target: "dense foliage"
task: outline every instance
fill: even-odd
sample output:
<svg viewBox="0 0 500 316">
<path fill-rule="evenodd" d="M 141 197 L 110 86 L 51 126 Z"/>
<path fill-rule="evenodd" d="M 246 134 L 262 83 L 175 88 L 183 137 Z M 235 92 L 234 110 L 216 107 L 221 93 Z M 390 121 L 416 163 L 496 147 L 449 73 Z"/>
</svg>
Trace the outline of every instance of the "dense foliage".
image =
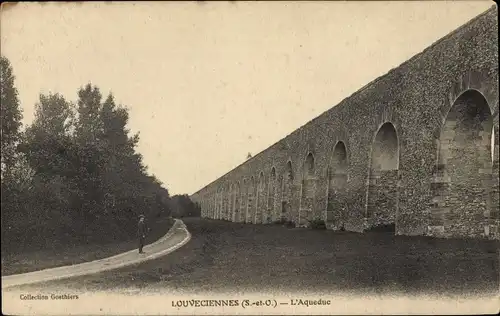
<svg viewBox="0 0 500 316">
<path fill-rule="evenodd" d="M 2 165 L 1 171 L 2 251 L 21 251 L 27 248 L 38 248 L 70 242 L 99 242 L 134 237 L 137 214 L 145 214 L 149 220 L 169 213 L 170 197 L 160 181 L 147 173 L 140 154 L 136 150 L 139 139 L 137 134 L 130 136 L 127 128 L 129 113 L 125 107 L 117 105 L 111 93 L 103 100 L 100 88 L 87 84 L 78 91 L 76 103 L 69 101 L 59 94 L 40 95 L 35 111 L 34 121 L 22 131 L 21 122 L 22 115 L 14 81 L 13 70 L 7 58 L 1 57 L 1 134 Z"/>
<path fill-rule="evenodd" d="M 185 217 L 201 217 L 201 209 L 199 205 L 191 200 L 188 195 L 175 195 L 171 198 L 170 207 L 172 216 L 180 218 Z"/>
</svg>

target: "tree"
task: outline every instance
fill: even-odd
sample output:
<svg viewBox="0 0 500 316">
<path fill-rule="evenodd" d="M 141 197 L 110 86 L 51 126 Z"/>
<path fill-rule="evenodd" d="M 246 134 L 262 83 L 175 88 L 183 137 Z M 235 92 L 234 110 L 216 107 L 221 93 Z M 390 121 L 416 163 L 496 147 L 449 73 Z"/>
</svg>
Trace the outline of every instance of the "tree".
<svg viewBox="0 0 500 316">
<path fill-rule="evenodd" d="M 32 124 L 27 127 L 21 149 L 26 155 L 29 164 L 36 174 L 69 176 L 73 176 L 75 167 L 74 160 L 74 151 L 75 147 L 71 138 L 71 130 L 74 117 L 71 103 L 67 102 L 61 95 L 57 94 L 44 95 L 40 94 L 39 101 L 35 106 L 35 118 Z"/>
<path fill-rule="evenodd" d="M 16 140 L 20 151 L 16 155 L 15 164 L 10 165 L 14 186 L 10 191 L 8 202 L 2 195 L 2 234 L 8 242 L 4 243 L 11 251 L 21 245 L 29 247 L 49 247 L 61 242 L 100 242 L 134 237 L 135 227 L 138 213 L 143 213 L 150 218 L 169 214 L 169 193 L 157 178 L 148 174 L 142 160 L 142 155 L 136 151 L 139 138 L 138 134 L 131 135 L 128 128 L 129 114 L 126 108 L 116 104 L 111 93 L 101 105 L 102 97 L 99 88 L 88 84 L 78 91 L 78 99 L 76 103 L 69 102 L 58 94 L 41 95 L 35 107 L 35 119 Z M 2 180 L 2 193 L 6 186 Z"/>
<path fill-rule="evenodd" d="M 74 137 L 77 150 L 78 172 L 78 181 L 82 194 L 79 205 L 79 212 L 82 221 L 85 225 L 86 234 L 92 235 L 92 225 L 99 220 L 102 206 L 104 202 L 104 193 L 101 186 L 100 175 L 104 163 L 102 137 L 102 121 L 100 115 L 102 107 L 101 101 L 102 97 L 99 88 L 88 83 L 85 87 L 79 89 L 78 93 L 77 110 L 77 120 L 75 123 L 75 133 Z"/>
<path fill-rule="evenodd" d="M 75 208 L 79 202 L 78 197 L 82 195 L 78 183 L 78 170 L 77 149 L 71 134 L 74 117 L 73 112 L 73 105 L 58 94 L 50 94 L 46 95 L 40 94 L 39 101 L 35 106 L 35 118 L 32 124 L 27 127 L 20 148 L 29 167 L 33 172 L 29 191 L 25 192 L 25 217 L 35 221 L 36 226 L 49 227 L 71 227 Z"/>
<path fill-rule="evenodd" d="M 18 92 L 14 84 L 15 78 L 12 67 L 9 61 L 6 57 L 2 56 L 0 58 L 0 81 L 1 97 L 0 101 L 1 109 L 1 149 L 1 178 L 6 180 L 10 179 L 11 174 L 11 170 L 15 162 L 16 156 L 16 146 L 19 141 L 22 115 L 19 104 L 18 96 Z"/>
<path fill-rule="evenodd" d="M 94 87 L 89 83 L 83 88 L 79 88 L 77 106 L 78 120 L 76 126 L 76 133 L 78 140 L 82 143 L 93 143 L 97 141 L 102 129 L 102 122 L 100 118 L 101 108 L 101 102 L 102 96 L 98 87 Z"/>
<path fill-rule="evenodd" d="M 194 203 L 189 197 L 189 196 L 185 194 L 183 195 L 174 195 L 171 199 L 171 203 L 172 215 L 176 217 L 199 217 L 201 213 L 201 210 L 198 204 Z"/>
</svg>

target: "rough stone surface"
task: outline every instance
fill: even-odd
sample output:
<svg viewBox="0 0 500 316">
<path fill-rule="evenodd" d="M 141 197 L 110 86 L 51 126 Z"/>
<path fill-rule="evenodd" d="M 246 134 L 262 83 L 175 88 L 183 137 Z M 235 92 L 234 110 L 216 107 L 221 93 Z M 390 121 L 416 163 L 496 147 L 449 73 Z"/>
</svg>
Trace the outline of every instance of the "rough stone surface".
<svg viewBox="0 0 500 316">
<path fill-rule="evenodd" d="M 192 195 L 192 199 L 202 205 L 202 217 L 221 218 L 224 196 L 228 196 L 229 185 L 241 182 L 239 219 L 232 219 L 233 215 L 227 215 L 228 219 L 258 223 L 281 219 L 290 220 L 301 226 L 311 219 L 324 219 L 330 229 L 343 229 L 360 232 L 381 224 L 395 224 L 396 234 L 413 235 L 430 235 L 442 237 L 478 237 L 499 238 L 499 182 L 498 41 L 497 10 L 495 6 L 443 38 L 387 74 L 378 78 L 321 115 Z M 338 163 L 335 147 L 340 141 L 345 147 L 345 170 L 339 173 L 335 171 Z M 274 171 L 277 185 L 272 204 L 270 179 Z M 228 214 L 238 212 L 234 205 L 225 207 Z M 385 127 L 390 125 L 396 133 L 390 134 Z M 313 158 L 312 170 L 308 156 Z M 493 132 L 493 149 L 490 140 Z"/>
</svg>

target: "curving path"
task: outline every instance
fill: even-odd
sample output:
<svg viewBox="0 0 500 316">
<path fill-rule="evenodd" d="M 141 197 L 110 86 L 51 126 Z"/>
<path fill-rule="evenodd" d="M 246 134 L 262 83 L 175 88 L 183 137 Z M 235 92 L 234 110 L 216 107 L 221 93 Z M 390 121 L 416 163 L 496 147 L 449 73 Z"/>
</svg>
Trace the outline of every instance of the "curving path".
<svg viewBox="0 0 500 316">
<path fill-rule="evenodd" d="M 117 255 L 110 257 L 80 264 L 65 266 L 26 273 L 6 276 L 2 278 L 2 289 L 21 285 L 37 283 L 79 276 L 97 273 L 127 266 L 158 258 L 174 251 L 184 245 L 191 239 L 191 235 L 182 221 L 177 219 L 166 235 L 155 242 L 144 247 L 145 254 L 139 254 L 136 249 Z"/>
</svg>

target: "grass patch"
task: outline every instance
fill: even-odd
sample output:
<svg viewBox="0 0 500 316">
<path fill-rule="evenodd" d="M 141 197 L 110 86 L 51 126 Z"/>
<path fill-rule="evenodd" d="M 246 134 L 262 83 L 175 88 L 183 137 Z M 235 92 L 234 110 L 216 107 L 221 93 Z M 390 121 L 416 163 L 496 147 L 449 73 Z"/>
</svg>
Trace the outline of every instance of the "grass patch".
<svg viewBox="0 0 500 316">
<path fill-rule="evenodd" d="M 406 295 L 410 293 L 482 293 L 498 291 L 499 274 L 498 241 L 447 239 L 424 237 L 394 236 L 394 234 L 338 232 L 330 230 L 290 229 L 276 225 L 250 225 L 203 219 L 188 218 L 183 219 L 192 235 L 191 241 L 184 246 L 167 256 L 134 266 L 64 281 L 53 281 L 50 286 L 89 291 L 135 287 L 142 290 L 181 289 L 202 293 L 208 291 L 249 291 L 254 289 L 265 291 L 281 290 L 288 291 L 373 291 L 378 294 L 401 292 Z"/>
<path fill-rule="evenodd" d="M 137 248 L 138 242 L 135 236 L 136 232 L 135 230 L 130 233 L 129 237 L 121 241 L 109 242 L 99 242 L 76 244 L 74 242 L 66 244 L 60 243 L 53 247 L 13 253 L 2 253 L 2 275 L 7 275 L 30 272 L 43 269 L 76 264 L 101 259 Z M 165 217 L 149 222 L 149 226 L 151 229 L 146 241 L 148 244 L 154 242 L 166 234 L 175 221 L 171 218 Z"/>
</svg>

